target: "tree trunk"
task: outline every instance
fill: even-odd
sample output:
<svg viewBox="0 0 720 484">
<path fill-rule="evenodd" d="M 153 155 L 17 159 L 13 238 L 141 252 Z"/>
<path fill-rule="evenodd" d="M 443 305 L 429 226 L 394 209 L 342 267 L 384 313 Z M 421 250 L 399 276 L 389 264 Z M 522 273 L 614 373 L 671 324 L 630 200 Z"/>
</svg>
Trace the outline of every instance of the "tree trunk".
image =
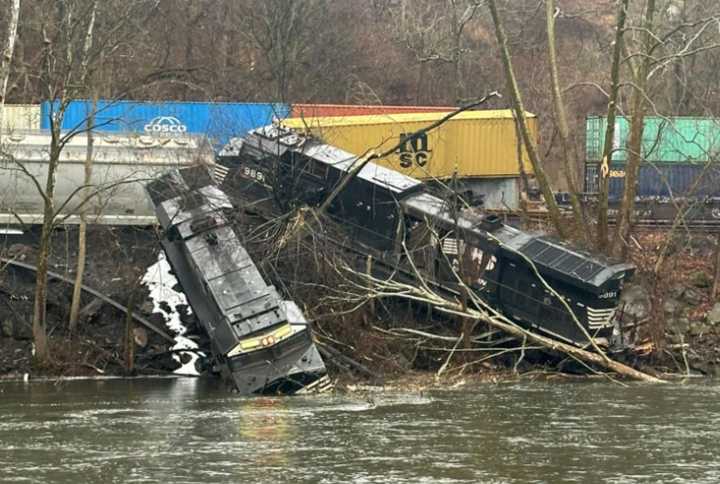
<svg viewBox="0 0 720 484">
<path fill-rule="evenodd" d="M 76 270 L 76 276 L 73 291 L 69 323 L 69 332 L 74 333 L 77 326 L 81 299 L 86 257 L 87 204 L 85 204 L 79 209 L 80 223 L 78 230 L 78 250 Z M 97 106 L 97 93 L 93 98 L 93 104 L 87 120 L 87 145 L 85 162 L 84 167 L 84 185 L 88 187 L 83 190 L 83 200 L 86 200 L 90 195 L 90 185 L 92 181 L 92 170 L 94 138 L 93 131 Z"/>
<path fill-rule="evenodd" d="M 134 360 L 135 346 L 133 330 L 134 329 L 133 314 L 135 307 L 135 296 L 137 284 L 134 284 L 132 288 L 128 300 L 127 307 L 124 344 L 124 356 L 126 368 L 125 368 L 128 375 L 133 373 L 134 369 Z"/>
<path fill-rule="evenodd" d="M 634 76 L 634 84 L 631 105 L 630 137 L 628 143 L 628 160 L 625 172 L 625 184 L 622 204 L 618 218 L 616 230 L 616 236 L 613 242 L 613 253 L 625 256 L 627 251 L 627 242 L 631 232 L 635 201 L 637 176 L 642 159 L 642 138 L 644 130 L 644 122 L 647 105 L 646 100 L 646 90 L 650 65 L 652 61 L 651 51 L 654 40 L 653 28 L 654 26 L 653 19 L 655 11 L 655 0 L 648 0 L 644 17 L 642 34 L 643 38 L 641 61 Z"/>
<path fill-rule="evenodd" d="M 716 246 L 714 252 L 714 274 L 712 291 L 711 295 L 713 302 L 717 302 L 718 298 L 720 294 L 720 233 L 716 237 Z"/>
<path fill-rule="evenodd" d="M 93 131 L 97 107 L 99 86 L 94 86 L 93 93 L 93 104 L 86 120 L 87 140 L 84 168 L 84 184 L 86 188 L 82 190 L 83 200 L 82 205 L 79 210 L 80 222 L 78 234 L 78 256 L 76 268 L 76 277 L 73 292 L 69 322 L 69 330 L 71 334 L 76 330 L 80 306 L 86 257 L 86 237 L 87 225 L 86 218 L 87 206 L 86 202 L 90 195 L 90 186 L 92 179 L 93 143 L 94 145 Z M 88 76 L 89 53 L 93 43 L 93 36 L 96 14 L 97 3 L 93 3 L 91 17 L 88 23 L 83 49 L 83 56 L 81 78 L 85 84 Z"/>
<path fill-rule="evenodd" d="M 11 63 L 14 51 L 15 41 L 17 37 L 17 29 L 19 21 L 20 0 L 11 0 L 9 16 L 8 29 L 6 38 L 5 47 L 2 52 L 0 59 L 0 139 L 1 139 L 4 122 L 4 108 L 7 85 L 9 76 Z"/>
<path fill-rule="evenodd" d="M 37 262 L 36 285 L 34 299 L 34 308 L 32 328 L 35 348 L 35 359 L 40 365 L 45 366 L 50 362 L 51 356 L 47 338 L 46 325 L 47 276 L 50 251 L 50 241 L 52 230 L 51 224 L 43 224 Z M 48 212 L 48 208 L 46 203 L 45 211 L 46 217 Z"/>
<path fill-rule="evenodd" d="M 537 180 L 546 203 L 551 221 L 560 236 L 564 238 L 568 237 L 568 232 L 563 222 L 550 185 L 540 159 L 535 141 L 530 135 L 525 116 L 525 111 L 515 76 L 508 48 L 506 35 L 498 13 L 495 0 L 487 0 L 495 28 L 495 31 L 507 82 L 511 97 L 513 110 L 518 122 L 521 134 Z"/>
<path fill-rule="evenodd" d="M 615 38 L 611 71 L 611 91 L 608 103 L 607 122 L 603 150 L 601 159 L 602 163 L 599 174 L 599 199 L 597 245 L 599 250 L 606 250 L 608 243 L 608 206 L 609 176 L 615 132 L 615 123 L 620 82 L 620 55 L 623 50 L 625 24 L 629 0 L 622 0 L 618 8 Z"/>
<path fill-rule="evenodd" d="M 571 142 L 565 109 L 559 83 L 556 54 L 555 21 L 555 0 L 546 0 L 546 14 L 548 45 L 548 52 L 554 108 L 559 133 L 562 147 L 565 176 L 570 196 L 575 224 L 576 236 L 589 243 L 588 231 L 578 193 L 577 161 L 576 152 Z"/>
<path fill-rule="evenodd" d="M 56 177 L 56 171 L 60 156 L 59 137 L 59 126 L 53 126 L 45 192 L 42 194 L 44 199 L 44 213 L 40 244 L 38 252 L 33 321 L 32 327 L 37 361 L 42 365 L 47 365 L 50 361 L 51 356 L 47 338 L 46 325 L 46 312 L 48 269 L 52 246 L 51 241 L 54 219 L 54 207 L 53 200 Z"/>
</svg>

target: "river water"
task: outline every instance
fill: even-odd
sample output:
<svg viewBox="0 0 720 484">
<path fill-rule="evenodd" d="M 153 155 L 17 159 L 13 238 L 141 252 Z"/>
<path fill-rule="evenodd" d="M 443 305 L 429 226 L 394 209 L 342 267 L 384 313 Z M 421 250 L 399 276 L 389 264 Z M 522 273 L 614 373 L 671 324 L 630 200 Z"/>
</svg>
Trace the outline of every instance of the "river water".
<svg viewBox="0 0 720 484">
<path fill-rule="evenodd" d="M 212 382 L 189 378 L 169 379 L 0 383 L 0 482 L 86 482 L 184 482 L 433 483 L 606 482 L 610 483 L 657 482 L 720 483 L 720 386 L 714 384 L 632 385 L 625 387 L 610 383 L 530 383 L 479 384 L 471 390 L 395 393 L 378 393 L 282 398 L 244 398 L 229 394 Z"/>
</svg>

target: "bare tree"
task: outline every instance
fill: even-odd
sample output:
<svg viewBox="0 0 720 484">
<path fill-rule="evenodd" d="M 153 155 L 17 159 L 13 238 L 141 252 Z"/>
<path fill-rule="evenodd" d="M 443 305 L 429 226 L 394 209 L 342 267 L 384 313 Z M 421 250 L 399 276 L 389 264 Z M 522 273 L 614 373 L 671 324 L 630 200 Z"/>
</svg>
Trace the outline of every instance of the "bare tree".
<svg viewBox="0 0 720 484">
<path fill-rule="evenodd" d="M 613 153 L 613 142 L 615 135 L 615 122 L 618 105 L 618 97 L 620 89 L 620 79 L 621 53 L 623 52 L 624 32 L 629 0 L 623 0 L 618 4 L 611 70 L 611 88 L 607 111 L 607 123 L 599 175 L 599 195 L 598 218 L 597 247 L 601 250 L 605 250 L 608 242 L 608 211 L 609 169 Z"/>
<path fill-rule="evenodd" d="M 548 54 L 554 110 L 563 154 L 564 172 L 571 200 L 575 225 L 575 231 L 578 237 L 589 243 L 587 227 L 577 188 L 578 180 L 577 173 L 578 163 L 575 150 L 570 135 L 559 79 L 556 52 L 555 18 L 559 11 L 556 9 L 554 0 L 546 0 L 546 17 L 548 45 Z"/>
<path fill-rule="evenodd" d="M 103 4 L 103 20 L 113 19 L 112 23 L 103 25 L 103 38 L 96 39 L 96 26 L 99 4 L 94 0 L 68 0 L 56 3 L 51 2 L 44 4 L 45 16 L 40 20 L 39 31 L 43 39 L 41 82 L 47 99 L 51 100 L 49 113 L 50 139 L 46 177 L 44 185 L 20 163 L 16 163 L 19 169 L 30 178 L 43 202 L 43 220 L 37 258 L 37 273 L 33 317 L 33 333 L 36 349 L 36 358 L 42 365 L 50 362 L 50 351 L 47 340 L 46 318 L 47 275 L 51 250 L 51 238 L 55 225 L 68 218 L 60 216 L 76 195 L 86 189 L 87 185 L 81 185 L 69 195 L 65 201 L 56 207 L 55 194 L 57 173 L 63 149 L 76 135 L 87 130 L 85 123 L 81 123 L 67 130 L 63 130 L 63 122 L 66 111 L 71 102 L 88 92 L 87 84 L 88 74 L 95 65 L 102 53 L 112 53 L 117 50 L 119 33 L 142 8 L 147 2 L 131 2 L 122 4 L 126 10 L 115 11 L 116 4 Z M 82 210 L 92 197 L 92 193 L 75 204 L 74 210 Z M 86 166 L 91 164 L 92 154 L 90 150 Z M 109 187 L 102 187 L 95 190 L 104 191 Z M 116 19 L 112 14 L 120 14 Z"/>
<path fill-rule="evenodd" d="M 630 134 L 627 147 L 628 153 L 628 160 L 625 172 L 625 183 L 623 199 L 616 228 L 616 235 L 612 245 L 612 252 L 618 254 L 626 251 L 627 244 L 622 242 L 629 240 L 632 221 L 634 214 L 637 176 L 642 159 L 642 142 L 647 106 L 647 94 L 646 90 L 652 61 L 652 54 L 654 43 L 655 14 L 656 6 L 655 0 L 647 0 L 643 18 L 641 36 L 641 50 L 638 55 L 639 59 L 637 65 L 633 65 L 633 61 L 630 57 L 633 86 L 633 90 L 631 96 L 630 119 Z"/>
<path fill-rule="evenodd" d="M 71 304 L 69 322 L 69 329 L 71 333 L 75 331 L 78 320 L 85 268 L 86 250 L 86 235 L 87 229 L 86 210 L 83 206 L 79 211 L 80 221 L 78 232 L 78 250 L 76 270 L 76 275 Z M 94 140 L 92 131 L 95 126 L 95 115 L 97 107 L 97 99 L 98 87 L 93 90 L 93 101 L 91 111 L 88 116 L 86 125 L 87 129 L 87 140 L 86 157 L 84 165 L 84 179 L 83 184 L 87 186 L 83 195 L 88 198 L 92 179 L 93 144 Z M 95 23 L 97 5 L 94 1 L 83 49 L 83 54 L 87 62 L 93 41 L 93 31 Z M 84 70 L 87 78 L 87 65 Z"/>
<path fill-rule="evenodd" d="M 288 102 L 291 90 L 298 74 L 302 72 L 304 63 L 308 60 L 309 50 L 318 32 L 314 29 L 323 23 L 327 10 L 327 0 L 269 0 L 261 2 L 249 2 L 243 5 L 241 13 L 241 34 L 256 48 L 272 79 L 274 86 L 272 97 L 279 102 Z"/>
<path fill-rule="evenodd" d="M 4 108 L 7 85 L 10 72 L 11 61 L 12 61 L 17 34 L 20 8 L 20 0 L 10 0 L 10 9 L 9 21 L 7 29 L 7 33 L 5 40 L 4 47 L 0 53 L 0 140 L 1 142 L 4 117 Z"/>
<path fill-rule="evenodd" d="M 499 15 L 495 0 L 488 0 L 488 5 L 493 21 L 497 41 L 503 65 L 513 111 L 518 121 L 518 126 L 538 183 L 549 212 L 550 219 L 554 227 L 562 237 L 567 237 L 569 233 L 563 221 L 548 178 L 538 152 L 536 142 L 530 134 L 525 117 L 525 110 L 515 75 L 507 43 L 507 39 L 502 22 Z"/>
</svg>

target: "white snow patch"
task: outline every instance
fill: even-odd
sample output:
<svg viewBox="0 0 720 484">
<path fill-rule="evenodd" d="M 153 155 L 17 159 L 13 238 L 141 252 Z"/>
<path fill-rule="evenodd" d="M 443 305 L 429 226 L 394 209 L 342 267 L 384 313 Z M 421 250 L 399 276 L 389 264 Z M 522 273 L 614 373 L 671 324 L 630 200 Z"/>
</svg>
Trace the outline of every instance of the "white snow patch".
<svg viewBox="0 0 720 484">
<path fill-rule="evenodd" d="M 146 285 L 150 292 L 150 297 L 153 302 L 154 311 L 164 314 L 168 327 L 178 334 L 175 338 L 176 343 L 172 348 L 173 350 L 188 349 L 198 349 L 196 342 L 184 336 L 187 331 L 181 320 L 177 307 L 184 304 L 191 313 L 191 309 L 184 294 L 173 289 L 177 282 L 166 259 L 165 254 L 161 252 L 158 257 L 158 262 L 150 266 L 143 277 L 142 283 Z M 199 375 L 194 365 L 198 357 L 196 352 L 184 353 L 192 358 L 188 363 L 182 364 L 179 353 L 173 354 L 173 358 L 183 365 L 173 373 L 184 375 Z M 169 311 L 164 310 L 169 307 Z"/>
<path fill-rule="evenodd" d="M 294 301 L 288 300 L 281 301 L 281 306 L 284 311 L 286 315 L 287 321 L 292 324 L 303 325 L 307 325 L 308 322 L 303 313 Z"/>
</svg>

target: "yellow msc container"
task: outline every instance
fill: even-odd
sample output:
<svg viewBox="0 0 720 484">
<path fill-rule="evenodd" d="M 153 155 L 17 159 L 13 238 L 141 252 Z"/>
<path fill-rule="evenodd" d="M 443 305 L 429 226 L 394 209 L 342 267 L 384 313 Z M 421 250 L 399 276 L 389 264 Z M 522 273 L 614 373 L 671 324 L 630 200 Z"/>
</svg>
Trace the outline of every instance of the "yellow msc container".
<svg viewBox="0 0 720 484">
<path fill-rule="evenodd" d="M 357 155 L 362 155 L 371 150 L 383 152 L 402 142 L 399 150 L 385 159 L 375 162 L 419 179 L 446 179 L 455 175 L 462 179 L 519 177 L 520 173 L 518 154 L 519 146 L 525 173 L 532 174 L 532 169 L 524 146 L 517 136 L 514 118 L 510 110 L 465 111 L 418 139 L 403 142 L 407 135 L 426 127 L 443 118 L 447 113 L 418 113 L 285 119 L 282 124 L 290 128 L 301 130 L 305 129 L 325 142 Z M 526 112 L 531 135 L 537 139 L 538 133 L 537 116 Z"/>
<path fill-rule="evenodd" d="M 40 130 L 40 105 L 24 104 L 4 104 L 2 127 L 3 132 L 10 132 L 18 130 Z"/>
</svg>

